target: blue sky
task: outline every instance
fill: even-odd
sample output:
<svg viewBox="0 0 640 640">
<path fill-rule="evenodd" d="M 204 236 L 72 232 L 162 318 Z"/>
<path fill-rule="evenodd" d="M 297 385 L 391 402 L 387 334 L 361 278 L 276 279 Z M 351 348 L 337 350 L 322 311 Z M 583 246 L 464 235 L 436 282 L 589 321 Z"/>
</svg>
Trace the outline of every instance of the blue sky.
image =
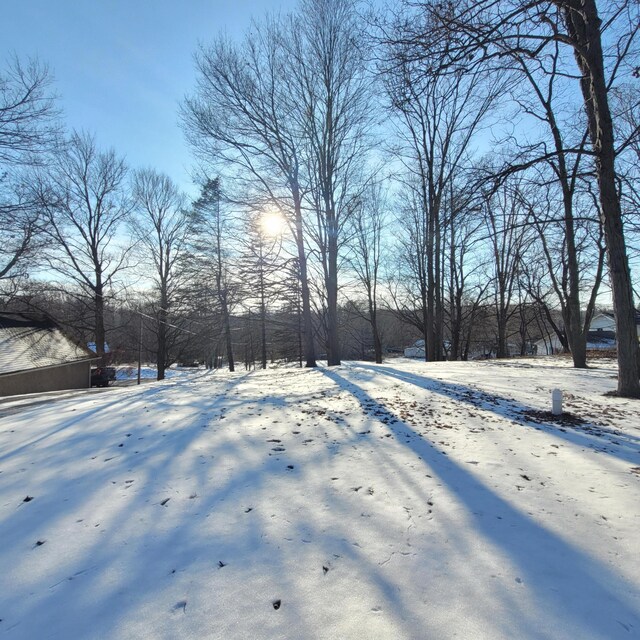
<svg viewBox="0 0 640 640">
<path fill-rule="evenodd" d="M 224 31 L 232 37 L 241 37 L 253 16 L 259 18 L 267 12 L 290 9 L 296 5 L 295 0 L 236 0 L 232 2 L 215 0 L 19 0 L 3 0 L 2 20 L 0 24 L 0 68 L 5 68 L 8 58 L 15 53 L 21 58 L 36 56 L 50 66 L 68 126 L 94 132 L 101 147 L 111 146 L 125 156 L 132 167 L 153 167 L 166 173 L 194 196 L 189 174 L 191 157 L 178 124 L 177 103 L 196 86 L 193 58 L 198 42 L 209 42 L 217 33 Z"/>
</svg>

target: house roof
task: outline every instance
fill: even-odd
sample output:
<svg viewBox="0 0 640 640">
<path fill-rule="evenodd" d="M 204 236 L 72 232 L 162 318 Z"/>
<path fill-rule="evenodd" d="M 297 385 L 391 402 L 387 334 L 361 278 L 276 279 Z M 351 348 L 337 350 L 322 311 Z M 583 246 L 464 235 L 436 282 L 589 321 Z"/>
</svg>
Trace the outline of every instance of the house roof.
<svg viewBox="0 0 640 640">
<path fill-rule="evenodd" d="M 0 313 L 0 375 L 94 359 L 96 355 L 84 347 L 73 342 L 52 319 L 43 315 L 15 313 Z"/>
<path fill-rule="evenodd" d="M 592 320 L 600 316 L 604 316 L 609 318 L 615 321 L 615 313 L 608 311 L 603 311 L 594 315 Z M 636 325 L 640 325 L 640 309 L 635 309 L 635 321 Z"/>
</svg>

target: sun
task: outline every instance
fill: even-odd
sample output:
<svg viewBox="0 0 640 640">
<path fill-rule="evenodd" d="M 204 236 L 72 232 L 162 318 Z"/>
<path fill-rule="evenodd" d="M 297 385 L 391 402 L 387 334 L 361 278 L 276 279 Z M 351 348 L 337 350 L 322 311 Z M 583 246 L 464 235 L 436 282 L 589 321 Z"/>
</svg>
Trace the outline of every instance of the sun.
<svg viewBox="0 0 640 640">
<path fill-rule="evenodd" d="M 262 228 L 266 235 L 273 237 L 281 236 L 284 231 L 286 226 L 284 218 L 279 212 L 268 212 L 262 215 L 260 223 Z"/>
</svg>

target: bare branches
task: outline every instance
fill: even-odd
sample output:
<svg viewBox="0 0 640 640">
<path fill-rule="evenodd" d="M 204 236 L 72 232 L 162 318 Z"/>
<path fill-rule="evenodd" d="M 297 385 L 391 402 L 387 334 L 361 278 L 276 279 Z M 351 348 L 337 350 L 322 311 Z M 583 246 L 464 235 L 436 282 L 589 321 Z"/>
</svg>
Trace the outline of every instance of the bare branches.
<svg viewBox="0 0 640 640">
<path fill-rule="evenodd" d="M 113 150 L 99 152 L 92 135 L 73 133 L 64 151 L 59 152 L 52 166 L 38 175 L 34 185 L 35 196 L 43 213 L 43 230 L 51 240 L 51 247 L 48 253 L 48 264 L 51 269 L 78 286 L 93 303 L 95 315 L 95 337 L 99 356 L 104 354 L 104 298 L 117 283 L 117 276 L 126 267 L 131 248 L 120 249 L 117 245 L 119 228 L 130 212 L 130 202 L 124 186 L 128 168 Z"/>
<path fill-rule="evenodd" d="M 59 112 L 55 104 L 55 96 L 50 92 L 51 78 L 47 67 L 35 60 L 30 60 L 25 63 L 15 58 L 4 73 L 0 73 L 0 162 L 12 165 L 42 163 L 44 154 L 57 144 L 60 133 Z"/>
</svg>

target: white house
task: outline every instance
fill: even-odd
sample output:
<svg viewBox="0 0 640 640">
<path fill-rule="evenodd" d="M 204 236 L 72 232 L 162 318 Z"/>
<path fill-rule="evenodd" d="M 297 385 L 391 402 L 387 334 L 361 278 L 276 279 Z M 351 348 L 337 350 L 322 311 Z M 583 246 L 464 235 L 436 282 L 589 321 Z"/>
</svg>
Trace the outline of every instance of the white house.
<svg viewBox="0 0 640 640">
<path fill-rule="evenodd" d="M 589 329 L 590 333 L 613 332 L 615 335 L 616 328 L 615 317 L 613 313 L 607 312 L 596 314 L 593 318 Z M 640 338 L 640 310 L 636 310 L 635 315 L 636 330 L 639 340 Z"/>
<path fill-rule="evenodd" d="M 595 315 L 590 323 L 587 341 L 587 349 L 612 349 L 616 347 L 615 333 L 616 329 L 615 317 L 613 313 L 607 312 L 602 312 Z M 558 336 L 554 334 L 536 342 L 537 352 L 538 355 L 549 355 L 553 353 L 557 353 L 563 349 Z M 638 336 L 640 340 L 640 311 L 636 310 L 636 326 Z"/>
<path fill-rule="evenodd" d="M 593 317 L 589 329 L 591 331 L 610 331 L 615 333 L 616 329 L 615 317 L 613 313 L 603 312 L 604 313 L 599 313 Z"/>
<path fill-rule="evenodd" d="M 413 345 L 404 349 L 404 353 L 405 357 L 418 358 L 425 359 L 425 341 L 422 339 L 416 341 Z"/>
</svg>

